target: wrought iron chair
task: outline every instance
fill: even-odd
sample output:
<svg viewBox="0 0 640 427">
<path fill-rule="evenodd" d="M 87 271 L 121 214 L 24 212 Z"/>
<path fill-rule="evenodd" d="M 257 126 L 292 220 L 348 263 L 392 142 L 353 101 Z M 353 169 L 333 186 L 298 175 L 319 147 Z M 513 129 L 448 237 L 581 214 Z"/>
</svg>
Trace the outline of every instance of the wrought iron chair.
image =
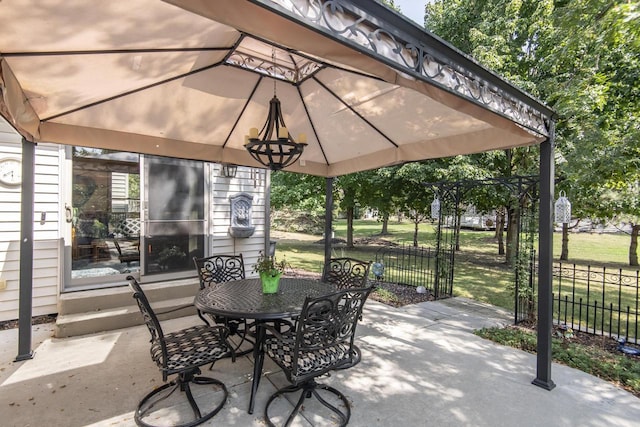
<svg viewBox="0 0 640 427">
<path fill-rule="evenodd" d="M 193 257 L 194 264 L 199 276 L 201 290 L 216 283 L 220 283 L 235 280 L 240 280 L 245 278 L 245 271 L 242 253 L 237 255 L 217 255 L 201 258 Z M 240 341 L 232 350 L 232 357 L 245 355 L 253 351 L 254 340 L 250 336 L 249 327 L 245 319 L 229 319 L 225 317 L 210 315 L 210 319 L 215 323 L 224 325 L 229 329 L 230 335 L 239 335 Z M 238 352 L 239 349 L 245 341 L 251 344 L 251 348 Z M 210 324 L 202 312 L 198 311 L 198 315 L 205 323 Z"/>
<path fill-rule="evenodd" d="M 333 370 L 354 366 L 354 342 L 356 326 L 366 300 L 372 289 L 372 287 L 347 289 L 317 298 L 307 298 L 295 329 L 282 333 L 267 325 L 263 326 L 273 334 L 265 340 L 264 351 L 281 369 L 292 384 L 279 390 L 270 397 L 265 408 L 265 418 L 269 426 L 275 426 L 269 414 L 269 406 L 281 395 L 302 391 L 293 410 L 289 415 L 284 425 L 289 426 L 303 407 L 305 399 L 314 397 L 340 419 L 340 426 L 346 425 L 350 419 L 351 411 L 348 399 L 338 390 L 330 386 L 316 382 L 316 378 Z M 340 409 L 321 396 L 318 390 L 323 390 L 334 395 L 341 402 L 345 409 Z"/>
<path fill-rule="evenodd" d="M 147 394 L 139 403 L 134 416 L 136 424 L 140 426 L 151 426 L 145 419 L 153 415 L 153 410 L 156 405 L 170 396 L 177 390 L 184 392 L 193 412 L 193 419 L 177 426 L 187 427 L 200 424 L 210 419 L 218 413 L 225 403 L 228 395 L 226 387 L 222 382 L 216 379 L 201 376 L 200 366 L 213 363 L 228 354 L 229 348 L 227 341 L 228 331 L 226 327 L 220 326 L 197 325 L 174 332 L 165 334 L 158 319 L 147 298 L 136 279 L 132 275 L 127 278 L 133 291 L 133 295 L 139 307 L 151 335 L 151 356 L 162 372 L 164 384 Z M 211 408 L 210 394 L 207 398 L 208 410 L 203 414 L 192 392 L 192 385 L 212 386 L 217 391 L 221 391 L 223 395 L 222 399 L 215 407 Z M 178 375 L 173 380 L 167 382 L 169 375 Z"/>
<path fill-rule="evenodd" d="M 371 265 L 371 261 L 367 262 L 353 258 L 344 257 L 332 258 L 324 265 L 322 276 L 322 281 L 334 284 L 338 290 L 353 288 L 361 288 L 372 287 L 374 282 L 369 281 L 369 273 Z M 342 369 L 346 369 L 359 363 L 361 356 L 360 349 L 354 345 L 353 350 L 354 354 L 353 359 L 353 364 L 350 366 L 345 365 Z M 362 320 L 361 315 L 359 320 Z"/>
<path fill-rule="evenodd" d="M 343 257 L 341 258 L 331 258 L 324 266 L 322 276 L 322 281 L 334 284 L 338 290 L 350 288 L 360 288 L 372 286 L 368 279 L 371 262 L 362 261 L 354 258 Z"/>
</svg>

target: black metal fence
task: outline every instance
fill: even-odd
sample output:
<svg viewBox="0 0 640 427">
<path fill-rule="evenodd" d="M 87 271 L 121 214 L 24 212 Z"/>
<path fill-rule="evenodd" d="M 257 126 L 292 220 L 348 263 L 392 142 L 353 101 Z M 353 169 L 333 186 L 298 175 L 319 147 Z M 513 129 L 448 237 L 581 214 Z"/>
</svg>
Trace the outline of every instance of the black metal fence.
<svg viewBox="0 0 640 427">
<path fill-rule="evenodd" d="M 615 337 L 624 337 L 630 342 L 639 343 L 638 330 L 640 291 L 640 270 L 629 271 L 588 266 L 582 267 L 571 264 L 556 263 L 554 267 L 553 302 L 554 317 L 557 322 L 575 330 L 600 335 Z"/>
<path fill-rule="evenodd" d="M 452 275 L 447 262 L 451 251 L 441 250 L 440 254 L 442 258 L 438 260 L 434 249 L 427 247 L 416 247 L 403 245 L 398 247 L 382 247 L 376 253 L 376 263 L 382 264 L 383 268 L 380 276 L 375 279 L 393 283 L 398 283 L 417 287 L 422 286 L 436 298 L 443 298 L 452 296 Z M 437 271 L 442 271 L 438 278 Z M 378 270 L 374 267 L 374 273 Z"/>
</svg>

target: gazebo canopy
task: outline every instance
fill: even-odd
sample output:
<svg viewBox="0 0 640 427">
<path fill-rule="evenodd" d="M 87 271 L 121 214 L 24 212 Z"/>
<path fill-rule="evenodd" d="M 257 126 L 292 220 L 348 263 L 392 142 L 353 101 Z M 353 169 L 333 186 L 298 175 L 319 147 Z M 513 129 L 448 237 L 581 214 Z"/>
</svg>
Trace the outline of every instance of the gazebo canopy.
<svg viewBox="0 0 640 427">
<path fill-rule="evenodd" d="M 274 91 L 281 100 L 285 122 L 292 135 L 306 133 L 309 144 L 299 161 L 287 170 L 329 177 L 405 162 L 535 144 L 547 139 L 551 110 L 442 41 L 386 7 L 371 0 L 173 0 L 165 2 L 155 0 L 79 2 L 64 0 L 3 0 L 0 6 L 1 113 L 26 139 L 259 167 L 243 147 L 250 127 L 262 128 Z"/>
<path fill-rule="evenodd" d="M 82 2 L 63 0 L 1 0 L 0 5 L 0 113 L 23 137 L 22 209 L 19 361 L 30 358 L 30 320 L 33 248 L 33 143 L 41 141 L 260 167 L 243 146 L 250 128 L 263 126 L 273 93 L 281 100 L 285 121 L 292 134 L 306 133 L 308 144 L 300 160 L 288 170 L 329 177 L 406 162 L 541 143 L 540 158 L 539 277 L 538 330 L 537 364 L 537 376 L 533 383 L 550 390 L 555 386 L 550 377 L 551 365 L 552 279 L 553 111 L 482 67 L 456 49 L 374 0 L 117 0 Z"/>
</svg>

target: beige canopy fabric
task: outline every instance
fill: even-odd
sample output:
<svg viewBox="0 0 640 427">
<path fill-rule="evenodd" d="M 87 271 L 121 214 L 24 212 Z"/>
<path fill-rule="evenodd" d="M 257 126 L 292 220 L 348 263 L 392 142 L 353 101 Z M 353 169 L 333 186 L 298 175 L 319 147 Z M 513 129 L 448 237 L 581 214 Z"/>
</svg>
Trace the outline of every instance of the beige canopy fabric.
<svg viewBox="0 0 640 427">
<path fill-rule="evenodd" d="M 273 94 L 280 99 L 286 124 L 292 135 L 306 133 L 308 145 L 298 162 L 287 170 L 329 177 L 401 163 L 540 143 L 540 218 L 538 327 L 547 334 L 538 334 L 537 378 L 532 383 L 549 390 L 555 386 L 550 377 L 551 365 L 552 284 L 553 111 L 482 67 L 456 49 L 374 0 L 115 0 L 93 1 L 45 0 L 0 0 L 0 113 L 23 137 L 23 167 L 33 169 L 34 143 L 41 141 L 259 167 L 243 147 L 250 128 L 262 128 Z M 23 181 L 19 353 L 16 361 L 31 358 L 30 338 L 33 244 L 33 182 Z M 327 242 L 324 254 L 331 253 Z"/>
<path fill-rule="evenodd" d="M 551 111 L 435 37 L 389 9 L 373 1 L 287 0 L 153 0 L 82 2 L 63 0 L 3 0 L 0 4 L 0 112 L 24 137 L 34 140 L 260 167 L 244 149 L 245 136 L 252 127 L 261 128 L 266 118 L 270 99 L 276 94 L 281 101 L 286 124 L 293 136 L 307 134 L 308 145 L 298 162 L 287 170 L 329 177 L 411 161 L 535 144 L 547 138 Z"/>
</svg>

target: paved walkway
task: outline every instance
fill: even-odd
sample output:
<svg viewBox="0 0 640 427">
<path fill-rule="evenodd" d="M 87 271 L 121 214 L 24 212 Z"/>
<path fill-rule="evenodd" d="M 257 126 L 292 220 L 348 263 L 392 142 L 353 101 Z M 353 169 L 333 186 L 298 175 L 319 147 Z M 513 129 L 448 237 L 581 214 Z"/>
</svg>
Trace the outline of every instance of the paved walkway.
<svg viewBox="0 0 640 427">
<path fill-rule="evenodd" d="M 352 402 L 351 426 L 488 426 L 638 426 L 640 418 L 640 399 L 603 381 L 577 370 L 558 365 L 553 365 L 552 378 L 558 386 L 551 392 L 530 384 L 535 376 L 535 356 L 481 339 L 470 332 L 476 328 L 509 323 L 511 318 L 506 312 L 461 297 L 437 302 L 428 302 L 396 309 L 373 301 L 368 301 L 357 339 L 363 354 L 363 361 L 354 368 L 334 373 L 327 381 L 344 392 Z M 74 338 L 51 339 L 51 325 L 38 325 L 34 327 L 34 359 L 18 363 L 12 362 L 17 352 L 17 330 L 0 331 L 0 426 L 134 426 L 132 412 L 140 398 L 161 382 L 161 376 L 149 356 L 148 332 L 142 326 Z M 246 412 L 251 380 L 251 359 L 243 356 L 234 365 L 228 359 L 216 363 L 213 372 L 203 371 L 225 382 L 230 391 L 229 399 L 221 412 L 205 426 L 265 426 L 261 412 L 269 395 L 286 381 L 271 362 L 265 364 L 266 371 L 256 401 L 256 414 L 250 415 Z M 198 321 L 197 317 L 187 317 L 164 322 L 164 327 L 169 330 L 181 328 Z M 331 425 L 330 420 L 314 418 L 310 422 L 300 421 L 296 426 Z"/>
</svg>

